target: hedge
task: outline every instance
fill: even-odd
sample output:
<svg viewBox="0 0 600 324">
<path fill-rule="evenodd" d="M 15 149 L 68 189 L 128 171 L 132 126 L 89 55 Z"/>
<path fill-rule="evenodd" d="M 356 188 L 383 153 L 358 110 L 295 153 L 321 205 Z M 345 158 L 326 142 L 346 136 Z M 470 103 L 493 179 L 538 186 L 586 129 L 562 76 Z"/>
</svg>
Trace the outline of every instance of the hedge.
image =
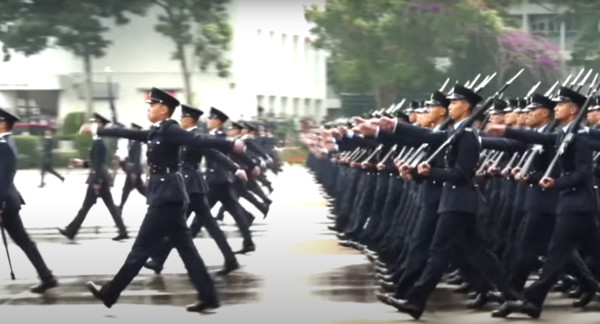
<svg viewBox="0 0 600 324">
<path fill-rule="evenodd" d="M 19 169 L 41 168 L 41 145 L 43 138 L 41 137 L 26 135 L 13 136 L 19 155 Z M 74 158 L 89 159 L 89 154 L 93 140 L 89 137 L 80 135 L 63 135 L 57 137 L 56 143 L 61 140 L 70 140 L 74 142 L 74 152 L 53 152 L 55 167 L 67 167 L 70 159 Z M 104 139 L 108 149 L 107 162 L 111 160 L 116 151 L 117 141 L 114 139 Z"/>
</svg>

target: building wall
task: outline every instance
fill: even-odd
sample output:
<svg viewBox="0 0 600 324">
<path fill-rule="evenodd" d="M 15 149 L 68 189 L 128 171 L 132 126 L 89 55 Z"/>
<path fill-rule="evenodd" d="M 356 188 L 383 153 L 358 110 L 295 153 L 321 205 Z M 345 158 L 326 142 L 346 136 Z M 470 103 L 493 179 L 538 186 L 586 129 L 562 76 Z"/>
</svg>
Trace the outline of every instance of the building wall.
<svg viewBox="0 0 600 324">
<path fill-rule="evenodd" d="M 256 116 L 258 104 L 278 116 L 290 116 L 295 110 L 298 116 L 310 115 L 320 118 L 324 113 L 323 104 L 326 94 L 326 54 L 313 48 L 308 39 L 310 27 L 304 19 L 302 5 L 308 0 L 260 1 L 233 0 L 230 6 L 230 16 L 234 35 L 228 56 L 233 62 L 230 78 L 220 78 L 212 71 L 200 72 L 198 62 L 190 59 L 194 104 L 204 110 L 212 106 L 220 108 L 234 119 Z M 126 123 L 132 121 L 147 125 L 144 114 L 139 113 L 147 107 L 143 101 L 147 90 L 154 86 L 174 91 L 179 99 L 184 102 L 183 83 L 179 61 L 171 60 L 173 45 L 171 40 L 154 31 L 154 25 L 160 12 L 159 8 L 151 8 L 144 17 L 135 17 L 125 26 L 114 27 L 110 21 L 105 22 L 111 28 L 105 37 L 113 42 L 105 56 L 93 61 L 94 82 L 101 83 L 106 81 L 105 67 L 109 65 L 113 72 L 111 78 L 118 88 L 116 104 L 120 121 Z M 58 116 L 60 120 L 69 112 L 85 110 L 85 102 L 78 87 L 83 81 L 83 62 L 62 49 L 50 49 L 28 58 L 16 54 L 11 61 L 0 63 L 0 104 L 10 108 L 16 105 L 15 90 L 60 90 Z M 94 110 L 109 115 L 108 102 L 104 99 L 94 101 Z M 102 83 L 95 86 L 102 88 Z M 293 103 L 298 105 L 294 110 Z"/>
</svg>

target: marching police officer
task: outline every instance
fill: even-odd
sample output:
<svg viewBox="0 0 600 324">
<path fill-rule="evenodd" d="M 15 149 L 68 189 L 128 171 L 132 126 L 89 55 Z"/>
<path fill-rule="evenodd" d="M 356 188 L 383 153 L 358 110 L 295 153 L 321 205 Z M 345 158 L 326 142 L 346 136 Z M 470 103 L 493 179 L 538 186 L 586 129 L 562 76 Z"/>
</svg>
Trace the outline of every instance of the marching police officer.
<svg viewBox="0 0 600 324">
<path fill-rule="evenodd" d="M 186 267 L 191 280 L 198 293 L 199 301 L 195 304 L 189 305 L 186 309 L 191 312 L 201 312 L 219 307 L 220 305 L 213 283 L 193 242 L 191 234 L 186 222 L 185 213 L 189 200 L 183 176 L 179 170 L 179 150 L 184 145 L 218 149 L 227 152 L 242 153 L 245 149 L 244 143 L 203 136 L 182 130 L 175 120 L 170 119 L 179 101 L 160 89 L 153 88 L 147 101 L 150 105 L 148 112 L 148 118 L 153 124 L 150 130 L 108 129 L 86 125 L 81 128 L 82 133 L 125 138 L 141 141 L 147 141 L 148 149 L 147 154 L 150 176 L 148 181 L 147 196 L 148 209 L 131 250 L 120 270 L 111 281 L 101 287 L 92 282 L 87 283 L 88 288 L 96 298 L 102 301 L 105 306 L 110 308 L 117 300 L 121 293 L 138 273 L 150 255 L 161 241 L 166 237 L 173 243 Z"/>
<path fill-rule="evenodd" d="M 186 214 L 186 220 L 192 212 L 196 215 L 190 228 L 192 237 L 196 236 L 200 231 L 202 227 L 205 227 L 221 251 L 225 260 L 224 268 L 218 271 L 218 275 L 225 275 L 239 268 L 237 260 L 225 236 L 212 216 L 207 198 L 208 186 L 203 173 L 199 166 L 204 156 L 210 156 L 224 165 L 242 181 L 247 180 L 246 173 L 236 164 L 221 152 L 211 149 L 200 148 L 186 145 L 181 147 L 181 171 L 185 181 L 186 188 L 190 201 Z M 199 119 L 203 112 L 195 107 L 182 105 L 181 127 L 190 133 L 201 134 L 197 126 Z M 146 263 L 145 266 L 159 274 L 173 246 L 171 242 L 165 242 L 153 253 L 152 260 Z"/>
<path fill-rule="evenodd" d="M 126 178 L 122 191 L 121 202 L 118 209 L 122 211 L 127 200 L 129 195 L 134 188 L 143 196 L 146 197 L 146 188 L 142 176 L 144 172 L 142 164 L 142 142 L 139 141 L 129 140 L 128 145 L 128 154 L 123 164 L 123 168 L 125 172 Z M 144 128 L 136 123 L 131 123 L 131 128 L 137 130 L 141 130 Z"/>
<path fill-rule="evenodd" d="M 70 239 L 74 239 L 92 206 L 97 202 L 99 196 L 107 207 L 118 229 L 118 235 L 112 239 L 116 241 L 130 238 L 123 222 L 120 209 L 115 204 L 110 190 L 111 182 L 110 176 L 107 165 L 107 148 L 101 136 L 95 135 L 90 153 L 90 162 L 85 162 L 77 159 L 73 162 L 78 165 L 90 168 L 90 173 L 86 182 L 88 186 L 82 207 L 78 212 L 75 218 L 64 228 L 58 228 L 59 233 Z M 101 128 L 110 123 L 110 120 L 95 112 L 92 121 L 97 127 Z"/>
<path fill-rule="evenodd" d="M 14 124 L 20 119 L 6 110 L 0 108 L 0 226 L 2 226 L 2 231 L 6 230 L 12 239 L 23 251 L 35 268 L 41 280 L 40 284 L 31 288 L 30 291 L 34 293 L 42 293 L 49 289 L 58 286 L 58 282 L 45 263 L 36 245 L 30 238 L 24 227 L 19 213 L 21 206 L 25 203 L 14 184 L 14 178 L 17 170 L 18 156 L 17 150 L 12 135 L 12 131 Z"/>
<path fill-rule="evenodd" d="M 39 187 L 41 188 L 45 186 L 45 182 L 44 181 L 46 172 L 50 173 L 58 178 L 64 183 L 65 178 L 56 172 L 53 166 L 53 152 L 55 144 L 55 140 L 54 135 L 56 130 L 52 127 L 48 127 L 44 132 L 44 136 L 42 146 L 42 153 L 41 176 L 41 181 Z"/>
</svg>

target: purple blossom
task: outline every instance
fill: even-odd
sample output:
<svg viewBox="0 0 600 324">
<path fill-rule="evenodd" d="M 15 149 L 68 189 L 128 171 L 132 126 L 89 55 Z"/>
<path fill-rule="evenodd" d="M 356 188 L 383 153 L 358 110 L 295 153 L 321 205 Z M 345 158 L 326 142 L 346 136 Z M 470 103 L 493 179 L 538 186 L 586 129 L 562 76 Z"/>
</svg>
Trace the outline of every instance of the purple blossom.
<svg viewBox="0 0 600 324">
<path fill-rule="evenodd" d="M 537 69 L 555 69 L 559 66 L 558 61 L 559 55 L 557 46 L 549 41 L 545 38 L 540 36 L 530 34 L 520 30 L 512 30 L 504 33 L 498 38 L 498 43 L 504 55 L 511 57 L 516 57 L 519 63 Z"/>
</svg>

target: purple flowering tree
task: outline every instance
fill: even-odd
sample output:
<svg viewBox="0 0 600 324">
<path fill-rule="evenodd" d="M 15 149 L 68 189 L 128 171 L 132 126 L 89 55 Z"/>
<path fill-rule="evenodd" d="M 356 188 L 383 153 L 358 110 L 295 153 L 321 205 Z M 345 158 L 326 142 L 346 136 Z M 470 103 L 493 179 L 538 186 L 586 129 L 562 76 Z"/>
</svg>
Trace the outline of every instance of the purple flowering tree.
<svg viewBox="0 0 600 324">
<path fill-rule="evenodd" d="M 498 49 L 496 57 L 499 79 L 503 79 L 504 74 L 509 70 L 516 68 L 524 67 L 530 73 L 533 78 L 544 81 L 552 82 L 558 77 L 560 69 L 560 55 L 559 48 L 544 37 L 531 34 L 521 30 L 506 30 L 498 36 Z"/>
</svg>

